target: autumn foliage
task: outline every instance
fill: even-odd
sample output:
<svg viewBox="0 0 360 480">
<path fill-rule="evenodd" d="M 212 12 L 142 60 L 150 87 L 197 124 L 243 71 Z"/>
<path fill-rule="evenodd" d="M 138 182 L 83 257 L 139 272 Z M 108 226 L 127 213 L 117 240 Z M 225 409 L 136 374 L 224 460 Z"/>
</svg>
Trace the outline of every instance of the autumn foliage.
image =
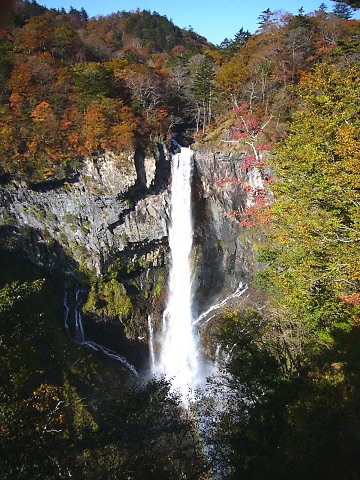
<svg viewBox="0 0 360 480">
<path fill-rule="evenodd" d="M 40 182 L 50 179 L 64 179 L 78 168 L 84 157 L 102 154 L 108 151 L 116 153 L 133 152 L 139 144 L 150 149 L 154 142 L 167 138 L 171 126 L 183 122 L 183 117 L 169 72 L 169 64 L 186 54 L 188 58 L 201 52 L 207 41 L 193 32 L 179 29 L 170 21 L 155 12 L 123 12 L 90 20 L 84 10 L 50 10 L 25 0 L 17 3 L 0 35 L 0 82 L 2 87 L 0 117 L 0 174 L 22 177 L 30 182 Z"/>
</svg>

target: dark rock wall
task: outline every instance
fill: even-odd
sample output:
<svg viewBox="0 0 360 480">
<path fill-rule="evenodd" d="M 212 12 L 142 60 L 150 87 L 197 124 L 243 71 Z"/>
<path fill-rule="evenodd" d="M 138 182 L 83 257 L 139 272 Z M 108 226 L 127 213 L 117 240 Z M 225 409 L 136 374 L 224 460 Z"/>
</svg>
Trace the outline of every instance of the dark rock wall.
<svg viewBox="0 0 360 480">
<path fill-rule="evenodd" d="M 68 273 L 78 270 L 89 271 L 98 276 L 105 274 L 110 265 L 120 269 L 120 277 L 133 301 L 134 308 L 126 326 L 132 337 L 146 340 L 147 317 L 150 313 L 154 323 L 159 326 L 166 300 L 168 271 L 170 262 L 168 242 L 170 162 L 170 155 L 165 146 L 160 144 L 152 157 L 146 157 L 140 149 L 131 157 L 106 156 L 86 161 L 76 180 L 62 185 L 32 188 L 24 183 L 13 183 L 0 187 L 0 239 L 3 245 L 20 250 L 35 264 Z M 240 282 L 248 283 L 255 267 L 251 243 L 237 223 L 230 215 L 232 210 L 244 208 L 248 199 L 240 185 L 222 184 L 224 179 L 241 179 L 245 174 L 239 170 L 240 156 L 222 152 L 196 151 L 194 159 L 193 194 L 194 218 L 194 280 L 195 316 L 236 290 Z"/>
<path fill-rule="evenodd" d="M 195 284 L 195 296 L 198 306 L 198 313 L 235 291 L 241 281 L 245 283 L 249 282 L 255 267 L 255 261 L 251 243 L 247 238 L 244 231 L 230 215 L 233 210 L 244 209 L 247 201 L 247 196 L 243 191 L 237 180 L 244 179 L 244 173 L 240 171 L 241 155 L 228 154 L 209 151 L 197 151 L 195 155 L 194 195 L 195 213 L 194 221 L 195 225 L 196 265 Z M 230 181 L 224 183 L 225 178 Z"/>
<path fill-rule="evenodd" d="M 14 183 L 0 187 L 0 231 L 3 241 L 11 241 L 15 246 L 17 239 L 20 246 L 34 262 L 59 267 L 50 254 L 48 258 L 39 258 L 37 242 L 23 242 L 20 236 L 26 236 L 28 231 L 42 243 L 57 245 L 56 249 L 61 250 L 80 267 L 98 274 L 103 273 L 109 263 L 120 252 L 126 252 L 128 247 L 132 256 L 135 244 L 160 240 L 167 236 L 168 195 L 166 190 L 159 192 L 154 189 L 155 177 L 160 175 L 157 171 L 158 162 L 157 158 L 145 158 L 141 152 L 136 152 L 133 158 L 123 158 L 109 155 L 105 157 L 86 161 L 77 181 L 53 188 L 31 188 L 24 183 Z"/>
</svg>

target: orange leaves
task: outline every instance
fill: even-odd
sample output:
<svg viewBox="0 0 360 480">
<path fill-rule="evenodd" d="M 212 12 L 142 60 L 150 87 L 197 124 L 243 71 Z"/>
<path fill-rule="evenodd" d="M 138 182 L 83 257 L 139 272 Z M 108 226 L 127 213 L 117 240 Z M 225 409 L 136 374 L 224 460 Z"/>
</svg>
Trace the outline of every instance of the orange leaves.
<svg viewBox="0 0 360 480">
<path fill-rule="evenodd" d="M 353 307 L 360 305 L 360 292 L 355 292 L 357 293 L 350 294 L 346 294 L 344 293 L 340 295 L 340 299 L 347 305 Z"/>
<path fill-rule="evenodd" d="M 21 63 L 14 66 L 8 84 L 8 88 L 13 92 L 20 93 L 26 93 L 31 80 L 32 75 L 32 71 L 27 63 Z"/>
<path fill-rule="evenodd" d="M 50 47 L 53 39 L 53 27 L 50 22 L 48 22 L 46 18 L 38 16 L 29 19 L 16 39 L 16 45 L 19 50 L 25 53 L 30 53 L 44 51 Z"/>
<path fill-rule="evenodd" d="M 32 407 L 39 412 L 49 412 L 56 404 L 60 399 L 60 391 L 59 387 L 56 387 L 52 385 L 46 384 L 42 384 L 34 391 L 31 399 Z"/>
<path fill-rule="evenodd" d="M 48 117 L 52 114 L 52 111 L 50 106 L 50 104 L 44 101 L 42 102 L 36 106 L 31 114 L 31 117 L 35 123 L 36 121 L 37 123 L 46 121 Z"/>
<path fill-rule="evenodd" d="M 92 154 L 100 149 L 111 150 L 118 152 L 125 150 L 133 150 L 134 133 L 138 125 L 138 121 L 129 107 L 124 106 L 122 102 L 118 100 L 114 100 L 110 102 L 104 102 L 100 105 L 98 104 L 90 105 L 87 109 L 83 119 L 82 135 L 84 140 L 84 154 Z"/>
<path fill-rule="evenodd" d="M 49 103 L 43 101 L 36 106 L 32 112 L 30 116 L 35 125 L 34 131 L 35 135 L 35 143 L 44 141 L 46 145 L 51 145 L 55 146 L 58 140 L 57 135 L 59 124 L 58 120 Z M 36 149 L 39 147 L 38 145 Z"/>
<path fill-rule="evenodd" d="M 104 139 L 107 129 L 106 122 L 106 118 L 100 105 L 91 105 L 87 107 L 84 117 L 83 132 L 82 132 L 85 139 L 85 152 L 90 154 L 94 151 L 96 151 L 103 147 Z"/>
<path fill-rule="evenodd" d="M 16 93 L 12 93 L 9 98 L 9 104 L 14 111 L 19 112 L 21 107 L 23 104 L 25 99 L 23 95 L 20 94 L 15 92 Z"/>
</svg>

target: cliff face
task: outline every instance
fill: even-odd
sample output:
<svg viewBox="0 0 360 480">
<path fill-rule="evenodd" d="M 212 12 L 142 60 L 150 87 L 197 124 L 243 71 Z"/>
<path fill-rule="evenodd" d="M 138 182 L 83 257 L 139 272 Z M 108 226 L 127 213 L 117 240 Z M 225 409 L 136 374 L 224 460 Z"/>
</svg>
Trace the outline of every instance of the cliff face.
<svg viewBox="0 0 360 480">
<path fill-rule="evenodd" d="M 246 284 L 250 279 L 255 268 L 255 261 L 251 244 L 244 231 L 230 215 L 233 210 L 243 211 L 250 199 L 239 184 L 239 180 L 251 180 L 252 172 L 246 174 L 240 170 L 241 156 L 229 153 L 206 151 L 196 152 L 195 187 L 194 191 L 195 203 L 195 229 L 196 263 L 197 264 L 195 285 L 199 312 L 226 297 L 236 290 L 240 283 Z"/>
<path fill-rule="evenodd" d="M 0 186 L 0 237 L 3 244 L 22 250 L 36 264 L 67 272 L 80 268 L 100 276 L 115 267 L 119 271 L 117 279 L 126 286 L 132 307 L 121 320 L 129 337 L 146 337 L 147 317 L 150 313 L 155 323 L 160 321 L 166 297 L 166 281 L 169 263 L 167 228 L 170 210 L 169 198 L 170 155 L 161 145 L 153 157 L 148 158 L 138 151 L 132 159 L 109 156 L 86 161 L 76 180 L 60 185 L 51 185 L 31 188 L 25 184 L 17 183 Z M 194 159 L 193 194 L 195 235 L 194 244 L 194 269 L 195 314 L 199 314 L 235 291 L 241 282 L 245 285 L 250 279 L 254 266 L 253 251 L 237 222 L 230 217 L 230 211 L 244 208 L 249 199 L 240 186 L 221 185 L 224 179 L 236 179 L 245 175 L 238 167 L 241 156 L 207 151 L 196 151 Z M 102 285 L 103 292 L 110 290 Z"/>
<path fill-rule="evenodd" d="M 168 207 L 168 194 L 157 178 L 157 169 L 165 169 L 167 160 L 161 157 L 159 152 L 158 158 L 145 158 L 139 154 L 135 155 L 135 159 L 110 156 L 86 161 L 76 181 L 58 186 L 43 186 L 32 189 L 24 183 L 15 183 L 0 187 L 0 230 L 3 241 L 21 247 L 35 263 L 51 267 L 63 266 L 67 256 L 69 269 L 72 262 L 81 268 L 101 274 L 114 256 L 119 252 L 133 251 L 137 243 L 150 242 L 161 243 L 166 236 L 166 222 Z"/>
</svg>

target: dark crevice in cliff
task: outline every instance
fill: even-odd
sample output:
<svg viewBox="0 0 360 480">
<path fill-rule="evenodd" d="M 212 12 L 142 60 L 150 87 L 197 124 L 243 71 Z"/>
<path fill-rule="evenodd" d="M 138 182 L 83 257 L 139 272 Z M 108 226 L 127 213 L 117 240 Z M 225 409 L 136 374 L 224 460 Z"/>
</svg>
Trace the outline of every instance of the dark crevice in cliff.
<svg viewBox="0 0 360 480">
<path fill-rule="evenodd" d="M 124 259 L 130 259 L 135 257 L 133 256 L 141 257 L 146 255 L 160 248 L 164 249 L 164 253 L 168 253 L 169 249 L 168 241 L 168 237 L 164 237 L 159 239 L 147 241 L 139 242 L 129 242 L 125 250 L 117 253 L 117 258 Z"/>
<path fill-rule="evenodd" d="M 150 187 L 151 194 L 157 194 L 164 190 L 168 186 L 171 170 L 171 165 L 169 161 L 165 152 L 163 144 L 157 143 L 158 151 L 155 156 L 156 160 L 156 170 L 154 179 Z"/>
<path fill-rule="evenodd" d="M 127 202 L 130 206 L 122 210 L 117 220 L 108 225 L 108 229 L 112 234 L 115 228 L 123 224 L 127 215 L 134 211 L 138 202 L 144 199 L 148 195 L 148 191 L 144 185 L 136 180 L 136 183 L 125 192 L 117 196 L 117 200 L 121 202 Z"/>
<path fill-rule="evenodd" d="M 116 221 L 112 223 L 107 226 L 108 230 L 113 234 L 114 233 L 114 229 L 123 224 L 125 220 L 125 218 L 130 212 L 134 211 L 135 207 L 135 206 L 132 208 L 124 209 L 119 216 L 119 219 Z"/>
<path fill-rule="evenodd" d="M 53 239 L 49 240 L 41 231 L 30 227 L 21 227 L 6 225 L 8 226 L 0 226 L 0 239 L 2 248 L 11 252 L 16 252 L 16 254 L 31 262 L 33 264 L 49 270 L 53 270 L 66 273 L 72 273 L 78 269 L 78 265 L 75 260 L 68 255 L 60 244 Z"/>
<path fill-rule="evenodd" d="M 131 205 L 121 211 L 118 220 L 108 225 L 108 229 L 112 234 L 115 229 L 124 223 L 126 218 L 131 212 L 135 211 L 136 205 L 148 195 L 157 195 L 167 188 L 169 181 L 171 169 L 171 165 L 167 158 L 163 145 L 159 143 L 157 146 L 159 151 L 154 153 L 156 164 L 155 176 L 149 188 L 146 187 L 145 155 L 142 149 L 139 149 L 135 152 L 134 159 L 137 175 L 137 179 L 134 185 L 125 192 L 117 196 L 117 201 L 127 202 Z"/>
<path fill-rule="evenodd" d="M 67 184 L 74 184 L 78 182 L 80 177 L 80 171 L 74 171 L 74 172 L 67 174 L 64 178 L 60 178 L 48 179 L 44 181 L 38 182 L 31 182 L 28 184 L 30 189 L 37 192 L 48 192 L 53 190 L 57 190 L 63 188 Z"/>
</svg>

